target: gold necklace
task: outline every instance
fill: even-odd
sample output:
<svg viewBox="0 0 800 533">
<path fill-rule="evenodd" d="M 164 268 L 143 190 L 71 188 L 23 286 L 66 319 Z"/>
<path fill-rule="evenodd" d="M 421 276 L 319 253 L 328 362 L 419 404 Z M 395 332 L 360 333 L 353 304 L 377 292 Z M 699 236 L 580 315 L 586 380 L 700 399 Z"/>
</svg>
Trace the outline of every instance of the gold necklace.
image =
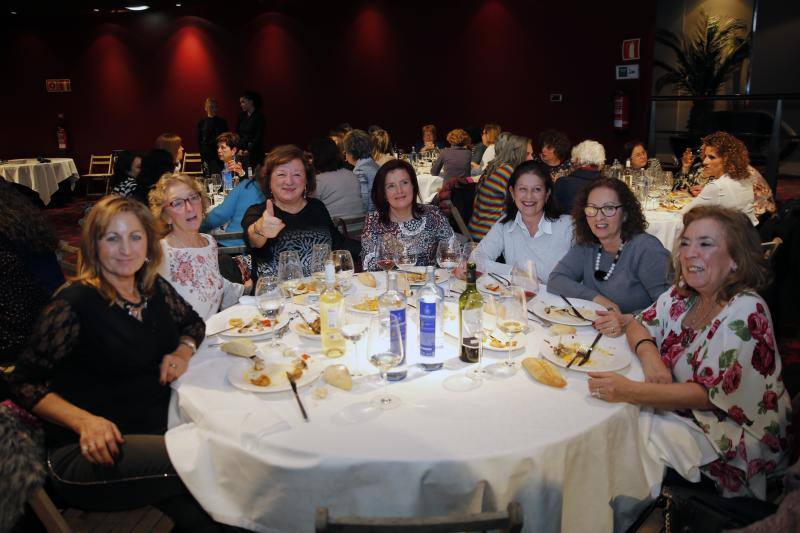
<svg viewBox="0 0 800 533">
<path fill-rule="evenodd" d="M 700 315 L 702 300 L 698 301 L 700 302 L 694 304 L 687 315 L 686 320 L 683 322 L 689 327 L 696 330 L 700 329 L 708 324 L 711 318 L 717 314 L 718 303 L 713 302 L 707 311 Z"/>
</svg>

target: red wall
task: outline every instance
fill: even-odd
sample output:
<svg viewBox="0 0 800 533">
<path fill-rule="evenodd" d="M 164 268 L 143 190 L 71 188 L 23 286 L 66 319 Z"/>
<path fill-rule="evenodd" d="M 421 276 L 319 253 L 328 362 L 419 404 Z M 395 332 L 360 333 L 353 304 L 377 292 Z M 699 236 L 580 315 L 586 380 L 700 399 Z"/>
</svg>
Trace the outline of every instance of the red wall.
<svg viewBox="0 0 800 533">
<path fill-rule="evenodd" d="M 442 138 L 448 129 L 498 121 L 506 130 L 533 137 L 542 129 L 553 127 L 565 130 L 574 141 L 592 137 L 606 144 L 611 158 L 627 138 L 612 131 L 612 98 L 619 87 L 631 96 L 631 136 L 645 137 L 655 11 L 650 2 L 618 0 L 611 14 L 607 3 L 476 0 L 457 2 L 373 2 L 299 3 L 282 2 L 286 8 L 264 10 L 195 8 L 187 14 L 174 7 L 171 12 L 27 19 L 5 16 L 0 63 L 5 81 L 0 87 L 3 100 L 0 158 L 56 154 L 55 115 L 65 112 L 72 153 L 84 169 L 90 153 L 107 153 L 119 147 L 145 151 L 160 132 L 172 131 L 182 135 L 187 150 L 196 151 L 196 123 L 203 115 L 203 99 L 211 94 L 220 101 L 220 113 L 233 127 L 238 111 L 238 95 L 243 89 L 256 89 L 264 95 L 268 146 L 290 142 L 303 145 L 344 120 L 362 129 L 373 123 L 386 127 L 402 147 L 417 140 L 422 123 L 437 123 Z M 641 81 L 615 82 L 613 66 L 621 63 L 621 40 L 632 37 L 642 37 Z M 45 78 L 71 78 L 72 93 L 47 94 Z M 564 103 L 550 103 L 547 96 L 554 91 L 564 95 Z"/>
</svg>

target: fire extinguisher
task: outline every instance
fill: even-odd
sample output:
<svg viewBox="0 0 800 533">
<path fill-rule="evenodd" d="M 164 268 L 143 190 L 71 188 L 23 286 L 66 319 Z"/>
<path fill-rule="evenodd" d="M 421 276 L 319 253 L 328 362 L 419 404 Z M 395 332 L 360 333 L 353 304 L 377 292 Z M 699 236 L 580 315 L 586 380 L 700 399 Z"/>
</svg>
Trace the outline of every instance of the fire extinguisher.
<svg viewBox="0 0 800 533">
<path fill-rule="evenodd" d="M 621 132 L 623 131 L 627 131 L 629 126 L 629 97 L 623 91 L 619 90 L 616 94 L 614 100 L 614 114 L 613 125 L 615 129 Z"/>
<path fill-rule="evenodd" d="M 64 113 L 60 113 L 56 116 L 58 117 L 56 130 L 57 136 L 58 151 L 65 153 L 68 151 L 68 140 L 66 131 L 65 126 Z"/>
</svg>

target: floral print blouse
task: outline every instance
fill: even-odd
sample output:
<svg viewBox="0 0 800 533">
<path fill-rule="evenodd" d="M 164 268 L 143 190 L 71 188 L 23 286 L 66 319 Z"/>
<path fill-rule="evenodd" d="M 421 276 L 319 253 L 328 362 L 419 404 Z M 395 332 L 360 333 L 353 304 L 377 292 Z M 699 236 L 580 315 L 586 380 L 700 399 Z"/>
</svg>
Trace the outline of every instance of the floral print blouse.
<svg viewBox="0 0 800 533">
<path fill-rule="evenodd" d="M 243 285 L 230 282 L 221 275 L 219 268 L 217 245 L 214 238 L 205 234 L 201 234 L 207 242 L 206 246 L 199 248 L 174 248 L 164 238 L 160 241 L 164 255 L 158 273 L 166 279 L 185 300 L 190 303 L 204 321 L 219 311 L 221 306 L 225 308 L 235 304 L 243 292 Z"/>
<path fill-rule="evenodd" d="M 683 326 L 683 319 L 697 300 L 697 296 L 682 297 L 673 286 L 638 317 L 658 343 L 663 362 L 671 371 L 676 382 L 693 382 L 702 385 L 707 391 L 714 410 L 693 410 L 688 414 L 703 431 L 719 456 L 718 460 L 701 467 L 702 472 L 712 478 L 727 496 L 753 496 L 766 499 L 766 480 L 785 466 L 788 448 L 786 428 L 791 416 L 790 400 L 781 377 L 781 362 L 768 309 L 763 299 L 755 293 L 741 292 L 728 303 L 711 323 L 698 331 Z"/>
</svg>

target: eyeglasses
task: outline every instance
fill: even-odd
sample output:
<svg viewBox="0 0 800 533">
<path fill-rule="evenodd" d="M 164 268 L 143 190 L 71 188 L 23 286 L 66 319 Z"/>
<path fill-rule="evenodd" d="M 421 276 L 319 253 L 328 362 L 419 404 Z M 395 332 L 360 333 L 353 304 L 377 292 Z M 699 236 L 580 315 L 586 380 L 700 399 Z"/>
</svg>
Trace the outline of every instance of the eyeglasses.
<svg viewBox="0 0 800 533">
<path fill-rule="evenodd" d="M 619 208 L 624 207 L 621 205 L 605 205 L 600 207 L 588 205 L 584 208 L 584 212 L 587 217 L 595 217 L 600 211 L 605 216 L 609 217 L 615 214 Z"/>
<path fill-rule="evenodd" d="M 192 193 L 189 197 L 185 198 L 177 198 L 167 203 L 174 209 L 178 210 L 184 208 L 187 202 L 194 204 L 200 203 L 201 199 L 201 193 Z"/>
</svg>

